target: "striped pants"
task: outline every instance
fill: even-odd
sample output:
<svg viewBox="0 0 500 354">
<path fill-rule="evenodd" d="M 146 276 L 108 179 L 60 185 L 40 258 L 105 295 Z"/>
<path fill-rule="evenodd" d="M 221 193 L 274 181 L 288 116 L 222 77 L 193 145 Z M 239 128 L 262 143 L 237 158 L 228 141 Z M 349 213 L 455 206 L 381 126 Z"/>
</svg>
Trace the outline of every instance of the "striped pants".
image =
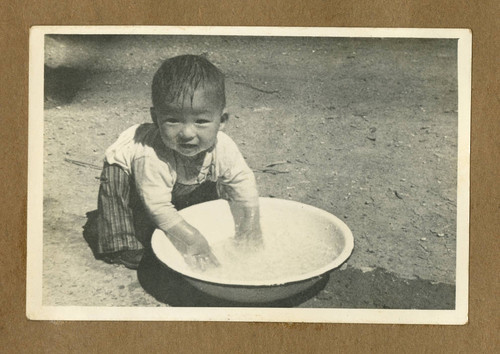
<svg viewBox="0 0 500 354">
<path fill-rule="evenodd" d="M 152 234 L 156 227 L 147 212 L 135 189 L 135 184 L 132 177 L 119 166 L 105 163 L 100 179 L 100 186 L 98 198 L 97 233 L 97 253 L 102 254 L 126 250 L 136 250 L 149 247 Z M 215 182 L 205 182 L 197 185 L 186 185 L 175 183 L 172 193 L 172 204 L 179 210 L 189 206 L 207 201 L 219 199 Z"/>
</svg>

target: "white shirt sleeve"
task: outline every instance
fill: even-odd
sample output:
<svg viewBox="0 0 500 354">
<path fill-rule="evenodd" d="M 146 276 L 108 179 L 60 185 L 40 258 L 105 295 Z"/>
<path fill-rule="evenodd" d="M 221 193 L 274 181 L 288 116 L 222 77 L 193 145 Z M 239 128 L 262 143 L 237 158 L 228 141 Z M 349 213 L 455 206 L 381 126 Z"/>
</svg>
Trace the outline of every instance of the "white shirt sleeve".
<svg viewBox="0 0 500 354">
<path fill-rule="evenodd" d="M 161 230 L 167 230 L 183 220 L 172 203 L 172 192 L 175 181 L 175 174 L 168 164 L 154 156 L 144 156 L 133 161 L 132 166 L 137 191 L 152 219 Z"/>
<path fill-rule="evenodd" d="M 131 163 L 133 159 L 135 145 L 134 140 L 138 129 L 141 125 L 134 125 L 121 133 L 116 141 L 110 146 L 108 148 L 105 153 L 105 160 L 109 165 L 115 164 L 121 167 L 127 174 L 131 175 Z"/>
</svg>

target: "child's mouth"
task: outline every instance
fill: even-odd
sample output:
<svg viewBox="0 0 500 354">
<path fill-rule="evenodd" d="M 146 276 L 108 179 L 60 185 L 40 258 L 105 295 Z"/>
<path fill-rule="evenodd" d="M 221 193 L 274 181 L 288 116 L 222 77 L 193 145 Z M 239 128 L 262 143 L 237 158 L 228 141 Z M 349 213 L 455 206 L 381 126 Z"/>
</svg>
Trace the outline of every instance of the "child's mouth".
<svg viewBox="0 0 500 354">
<path fill-rule="evenodd" d="M 185 150 L 191 150 L 196 148 L 198 146 L 195 144 L 179 144 L 180 147 Z"/>
</svg>

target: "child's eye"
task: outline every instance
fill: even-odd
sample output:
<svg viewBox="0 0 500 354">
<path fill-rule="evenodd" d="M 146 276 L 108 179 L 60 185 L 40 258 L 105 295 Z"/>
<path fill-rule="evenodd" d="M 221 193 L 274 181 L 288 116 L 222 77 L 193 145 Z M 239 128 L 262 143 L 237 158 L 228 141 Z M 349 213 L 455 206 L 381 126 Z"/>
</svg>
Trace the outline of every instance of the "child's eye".
<svg viewBox="0 0 500 354">
<path fill-rule="evenodd" d="M 174 124 L 179 123 L 179 120 L 174 118 L 169 118 L 165 119 L 165 122 L 170 124 Z"/>
<path fill-rule="evenodd" d="M 196 124 L 203 124 L 201 125 L 211 123 L 211 121 L 206 119 L 198 119 L 197 121 L 196 119 Z"/>
</svg>

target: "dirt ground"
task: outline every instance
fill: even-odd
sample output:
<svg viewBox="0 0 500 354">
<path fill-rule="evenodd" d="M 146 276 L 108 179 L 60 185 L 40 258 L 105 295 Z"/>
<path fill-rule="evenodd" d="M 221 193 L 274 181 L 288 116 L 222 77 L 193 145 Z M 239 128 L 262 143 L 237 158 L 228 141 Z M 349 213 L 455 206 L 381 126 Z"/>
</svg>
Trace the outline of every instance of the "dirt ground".
<svg viewBox="0 0 500 354">
<path fill-rule="evenodd" d="M 261 195 L 294 200 L 321 208 L 343 219 L 353 232 L 355 240 L 354 252 L 344 266 L 336 270 L 313 292 L 282 306 L 386 308 L 454 308 L 456 243 L 457 93 L 456 40 L 396 39 L 299 38 L 103 36 L 91 37 L 47 37 L 45 58 L 44 165 L 44 202 L 43 301 L 45 305 L 146 306 L 181 305 L 149 290 L 135 271 L 96 260 L 82 235 L 87 213 L 96 209 L 99 170 L 105 150 L 125 128 L 137 123 L 149 122 L 150 86 L 153 74 L 163 59 L 180 54 L 204 54 L 226 74 L 227 110 L 232 115 L 225 131 L 235 140 L 250 166 L 258 170 L 275 161 L 288 161 L 275 167 L 284 173 L 255 172 Z"/>
</svg>

